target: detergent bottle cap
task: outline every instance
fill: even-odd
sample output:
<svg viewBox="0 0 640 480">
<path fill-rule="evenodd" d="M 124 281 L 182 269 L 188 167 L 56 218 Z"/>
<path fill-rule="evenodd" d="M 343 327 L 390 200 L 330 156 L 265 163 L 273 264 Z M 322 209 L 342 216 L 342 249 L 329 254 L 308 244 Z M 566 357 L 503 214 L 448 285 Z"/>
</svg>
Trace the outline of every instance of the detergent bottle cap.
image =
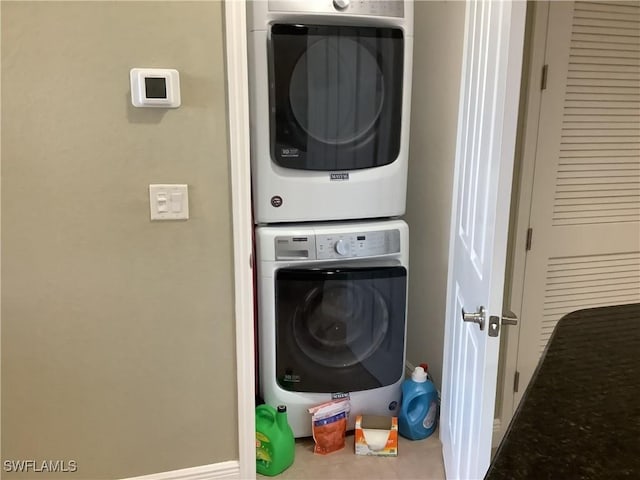
<svg viewBox="0 0 640 480">
<path fill-rule="evenodd" d="M 422 367 L 418 366 L 419 367 L 415 367 L 414 371 L 412 373 L 412 380 L 419 383 L 425 383 L 427 379 L 427 375 L 425 371 Z"/>
<path fill-rule="evenodd" d="M 287 414 L 287 407 L 284 405 L 277 405 L 277 412 L 275 417 L 275 421 L 279 428 L 283 431 L 289 428 Z"/>
</svg>

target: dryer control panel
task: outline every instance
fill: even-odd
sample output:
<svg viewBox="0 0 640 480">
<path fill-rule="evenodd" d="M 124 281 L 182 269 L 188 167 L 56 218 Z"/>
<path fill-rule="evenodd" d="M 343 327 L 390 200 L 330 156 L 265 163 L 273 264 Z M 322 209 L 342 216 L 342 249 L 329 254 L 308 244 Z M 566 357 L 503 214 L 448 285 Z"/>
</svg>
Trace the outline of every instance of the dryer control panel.
<svg viewBox="0 0 640 480">
<path fill-rule="evenodd" d="M 338 12 L 359 15 L 367 15 L 387 17 L 404 17 L 404 0 L 317 0 L 311 1 L 307 0 L 303 1 L 297 0 L 269 0 L 268 5 L 269 11 L 295 12 L 298 13 L 334 13 Z"/>
<path fill-rule="evenodd" d="M 400 253 L 400 233 L 398 229 L 393 230 L 369 231 L 354 233 L 343 233 L 322 234 L 303 236 L 279 236 L 275 238 L 276 260 L 309 260 L 316 259 L 321 260 L 334 259 L 357 258 Z"/>
</svg>

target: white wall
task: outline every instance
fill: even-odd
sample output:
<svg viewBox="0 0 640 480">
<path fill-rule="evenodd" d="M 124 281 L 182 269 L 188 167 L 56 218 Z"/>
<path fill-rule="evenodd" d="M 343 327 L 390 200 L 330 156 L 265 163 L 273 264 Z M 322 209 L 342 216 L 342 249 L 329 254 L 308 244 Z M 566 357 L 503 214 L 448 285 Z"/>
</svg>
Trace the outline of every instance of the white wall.
<svg viewBox="0 0 640 480">
<path fill-rule="evenodd" d="M 415 2 L 415 22 L 413 90 L 407 207 L 406 219 L 410 228 L 410 267 L 408 321 L 407 359 L 413 366 L 426 361 L 438 387 L 441 383 L 447 277 L 449 229 L 450 220 L 459 92 L 465 12 L 465 2 L 447 1 Z"/>
</svg>

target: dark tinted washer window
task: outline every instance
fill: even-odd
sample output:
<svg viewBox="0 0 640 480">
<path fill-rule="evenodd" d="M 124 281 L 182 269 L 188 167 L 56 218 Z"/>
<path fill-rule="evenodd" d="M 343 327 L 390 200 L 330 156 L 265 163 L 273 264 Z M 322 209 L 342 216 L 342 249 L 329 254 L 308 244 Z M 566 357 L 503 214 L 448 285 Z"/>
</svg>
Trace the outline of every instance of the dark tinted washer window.
<svg viewBox="0 0 640 480">
<path fill-rule="evenodd" d="M 284 268 L 276 271 L 276 380 L 281 387 L 288 391 L 319 392 L 361 391 L 393 384 L 403 377 L 403 367 L 407 271 L 403 266 L 380 267 L 365 268 Z"/>
</svg>

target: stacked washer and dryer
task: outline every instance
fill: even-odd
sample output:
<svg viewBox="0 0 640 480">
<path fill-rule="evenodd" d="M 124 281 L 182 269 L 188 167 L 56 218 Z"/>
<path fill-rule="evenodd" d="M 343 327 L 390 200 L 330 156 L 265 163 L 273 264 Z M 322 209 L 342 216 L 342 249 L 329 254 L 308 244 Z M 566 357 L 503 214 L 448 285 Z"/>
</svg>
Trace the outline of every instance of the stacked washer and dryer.
<svg viewBox="0 0 640 480">
<path fill-rule="evenodd" d="M 400 385 L 404 376 L 408 255 L 408 226 L 398 218 L 405 213 L 413 37 L 413 6 L 410 0 L 260 0 L 247 3 L 251 121 L 251 164 L 256 246 L 260 394 L 268 405 L 287 404 L 289 421 L 296 437 L 311 436 L 309 407 L 348 394 L 353 413 L 395 415 L 400 402 Z"/>
</svg>

